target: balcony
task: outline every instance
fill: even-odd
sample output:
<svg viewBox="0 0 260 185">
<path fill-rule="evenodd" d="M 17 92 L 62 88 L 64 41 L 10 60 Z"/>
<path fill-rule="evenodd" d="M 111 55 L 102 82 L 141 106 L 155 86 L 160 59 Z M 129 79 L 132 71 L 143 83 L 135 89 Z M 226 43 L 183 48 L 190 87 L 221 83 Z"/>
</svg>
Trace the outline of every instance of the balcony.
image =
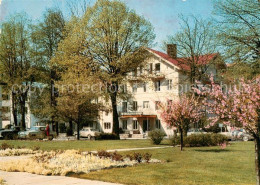
<svg viewBox="0 0 260 185">
<path fill-rule="evenodd" d="M 148 75 L 151 79 L 156 80 L 164 79 L 165 78 L 165 74 L 164 74 L 159 71 L 155 71 L 154 73 Z"/>
<path fill-rule="evenodd" d="M 139 116 L 139 118 L 144 117 L 152 117 L 156 118 L 157 116 L 155 111 L 150 108 L 139 108 L 138 111 L 131 111 L 125 112 L 127 111 L 120 112 L 120 117 L 126 118 L 130 117 L 134 117 L 138 118 Z"/>
<path fill-rule="evenodd" d="M 121 116 L 131 116 L 138 115 L 136 116 L 140 115 L 139 116 L 143 115 L 143 112 L 132 111 L 130 112 L 121 112 Z"/>
</svg>

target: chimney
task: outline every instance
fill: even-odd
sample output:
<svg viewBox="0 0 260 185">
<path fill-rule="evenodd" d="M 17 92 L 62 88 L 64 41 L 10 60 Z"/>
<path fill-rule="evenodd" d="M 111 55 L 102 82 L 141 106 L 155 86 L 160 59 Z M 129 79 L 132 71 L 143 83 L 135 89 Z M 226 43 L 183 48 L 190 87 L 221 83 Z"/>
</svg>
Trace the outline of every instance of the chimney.
<svg viewBox="0 0 260 185">
<path fill-rule="evenodd" d="M 175 44 L 167 44 L 167 53 L 171 58 L 176 59 L 177 57 L 177 45 Z"/>
</svg>

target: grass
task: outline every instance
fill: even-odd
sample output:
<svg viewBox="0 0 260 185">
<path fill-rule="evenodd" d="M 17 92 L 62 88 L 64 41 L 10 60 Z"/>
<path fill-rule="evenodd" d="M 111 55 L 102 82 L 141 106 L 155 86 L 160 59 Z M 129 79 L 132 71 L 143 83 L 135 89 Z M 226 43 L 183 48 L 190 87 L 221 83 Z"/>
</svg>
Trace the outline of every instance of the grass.
<svg viewBox="0 0 260 185">
<path fill-rule="evenodd" d="M 156 164 L 142 164 L 134 167 L 118 168 L 93 172 L 88 174 L 72 175 L 76 177 L 111 182 L 115 182 L 125 184 L 143 184 L 147 185 L 158 184 L 184 185 L 193 184 L 197 184 L 201 185 L 206 184 L 210 185 L 215 184 L 246 185 L 255 184 L 254 157 L 254 147 L 253 142 L 241 142 L 239 143 L 235 143 L 223 150 L 218 147 L 185 148 L 185 151 L 181 152 L 178 148 L 170 148 L 151 150 L 144 150 L 141 152 L 147 152 L 152 153 L 153 157 L 164 161 L 164 163 Z M 120 152 L 125 154 L 130 152 Z"/>
<path fill-rule="evenodd" d="M 142 150 L 136 151 L 142 153 L 148 152 L 153 155 L 152 158 L 160 159 L 164 163 L 154 164 L 143 164 L 132 167 L 120 168 L 116 168 L 98 171 L 87 174 L 72 175 L 74 177 L 127 184 L 143 184 L 147 185 L 160 184 L 182 185 L 197 184 L 202 185 L 206 184 L 210 185 L 215 184 L 246 185 L 255 184 L 254 157 L 254 142 L 239 142 L 237 143 L 233 143 L 225 149 L 223 150 L 218 147 L 203 147 L 185 148 L 185 151 L 181 152 L 179 148 L 170 148 L 147 150 Z M 132 148 L 147 147 L 157 146 L 151 144 L 150 140 L 121 140 L 119 141 L 49 141 L 45 142 L 41 141 L 0 141 L 0 144 L 4 142 L 16 146 L 24 146 L 28 148 L 39 146 L 41 150 L 66 149 L 77 149 L 84 151 L 107 149 Z M 125 154 L 133 153 L 133 151 L 127 152 L 119 152 Z M 167 145 L 168 141 L 165 140 L 162 145 Z"/>
<path fill-rule="evenodd" d="M 8 140 L 0 140 L 0 146 L 2 143 L 6 143 L 15 147 L 19 147 L 18 146 L 27 148 L 31 148 L 38 147 L 42 150 L 50 151 L 51 150 L 63 150 L 74 149 L 82 151 L 103 150 L 114 149 L 133 148 L 152 147 L 159 146 L 157 145 L 153 145 L 150 140 L 114 140 L 92 141 L 87 140 L 83 141 L 40 141 Z M 161 145 L 167 145 L 169 141 L 165 140 Z"/>
</svg>

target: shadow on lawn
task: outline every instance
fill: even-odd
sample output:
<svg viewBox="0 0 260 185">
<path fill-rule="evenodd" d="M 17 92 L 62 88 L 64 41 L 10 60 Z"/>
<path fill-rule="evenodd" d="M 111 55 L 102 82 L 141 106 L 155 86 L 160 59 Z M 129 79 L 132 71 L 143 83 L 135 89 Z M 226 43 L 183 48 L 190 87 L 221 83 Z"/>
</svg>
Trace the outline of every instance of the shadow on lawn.
<svg viewBox="0 0 260 185">
<path fill-rule="evenodd" d="M 222 149 L 196 149 L 193 151 L 201 152 L 216 153 L 230 152 L 232 150 Z"/>
</svg>

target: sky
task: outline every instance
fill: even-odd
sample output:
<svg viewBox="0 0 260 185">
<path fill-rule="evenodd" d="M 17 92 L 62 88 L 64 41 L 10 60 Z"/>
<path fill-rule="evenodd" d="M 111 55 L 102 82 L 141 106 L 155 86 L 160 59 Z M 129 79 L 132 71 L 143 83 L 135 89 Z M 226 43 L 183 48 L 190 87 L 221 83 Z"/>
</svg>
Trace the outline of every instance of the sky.
<svg viewBox="0 0 260 185">
<path fill-rule="evenodd" d="M 180 22 L 178 15 L 182 14 L 186 16 L 192 15 L 201 17 L 202 18 L 209 18 L 213 9 L 213 5 L 212 0 L 122 0 L 132 9 L 134 9 L 138 14 L 142 15 L 152 23 L 156 36 L 155 42 L 154 49 L 162 50 L 161 48 L 162 42 L 166 40 L 167 35 L 172 35 L 180 30 L 179 24 Z M 25 12 L 34 20 L 39 20 L 42 16 L 42 14 L 46 8 L 49 8 L 54 6 L 59 7 L 66 13 L 68 11 L 66 7 L 68 0 L 0 0 L 0 21 L 4 20 L 7 16 L 14 13 Z M 96 0 L 90 0 L 92 4 Z M 72 1 L 81 1 L 79 0 L 69 0 Z"/>
</svg>

